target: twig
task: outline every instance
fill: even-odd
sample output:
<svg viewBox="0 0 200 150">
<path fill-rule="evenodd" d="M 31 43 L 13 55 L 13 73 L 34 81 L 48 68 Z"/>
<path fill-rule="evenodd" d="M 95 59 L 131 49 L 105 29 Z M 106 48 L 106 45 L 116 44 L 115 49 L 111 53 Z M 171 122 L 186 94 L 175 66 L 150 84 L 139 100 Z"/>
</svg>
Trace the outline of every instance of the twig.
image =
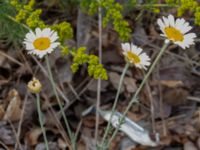
<svg viewBox="0 0 200 150">
<path fill-rule="evenodd" d="M 17 136 L 17 133 L 14 126 L 13 125 L 10 119 L 8 117 L 8 120 L 7 120 L 9 123 L 13 131 L 16 141 L 18 144 L 20 149 L 22 149 L 22 146 Z"/>
<path fill-rule="evenodd" d="M 150 104 L 151 110 L 150 108 L 151 112 L 151 116 L 152 124 L 153 133 L 156 133 L 155 126 L 155 117 L 154 104 L 153 97 L 152 96 L 150 87 L 148 82 L 147 81 L 146 86 L 147 89 L 150 102 Z"/>
<path fill-rule="evenodd" d="M 68 83 L 67 81 L 67 84 L 73 93 L 76 97 L 76 99 L 80 99 L 79 95 L 78 94 L 74 88 L 69 81 Z"/>
<path fill-rule="evenodd" d="M 45 101 L 47 101 L 47 105 L 51 107 L 48 108 L 50 108 L 50 112 L 51 112 L 56 121 L 56 127 L 59 129 L 60 133 L 65 141 L 66 141 L 66 144 L 67 142 L 69 146 L 69 140 L 66 134 L 65 130 L 60 122 L 59 118 L 57 117 L 59 117 L 54 110 L 50 104 L 48 100 Z"/>
<path fill-rule="evenodd" d="M 4 56 L 5 57 L 15 63 L 19 65 L 20 66 L 25 66 L 23 64 L 14 58 L 1 51 L 0 50 L 0 55 Z"/>
<path fill-rule="evenodd" d="M 28 98 L 28 93 L 27 91 L 24 99 L 24 103 L 23 103 L 21 115 L 18 127 L 17 133 L 17 137 L 19 140 L 20 136 L 22 123 L 24 118 L 24 114 L 27 102 Z M 16 142 L 15 146 L 15 150 L 17 150 L 18 146 L 18 142 Z M 19 141 L 20 143 L 20 140 Z"/>
<path fill-rule="evenodd" d="M 83 120 L 81 119 L 78 125 L 77 129 L 75 133 L 75 137 L 77 138 L 78 136 L 78 132 L 79 134 L 82 124 Z"/>
<path fill-rule="evenodd" d="M 163 133 L 164 136 L 168 135 L 167 134 L 166 122 L 164 118 L 164 114 L 163 107 L 164 109 L 163 100 L 162 88 L 160 82 L 158 83 L 159 95 L 159 99 L 160 111 L 162 123 Z M 160 79 L 160 75 L 158 70 L 157 73 L 158 79 Z"/>
<path fill-rule="evenodd" d="M 39 119 L 40 124 L 43 135 L 43 136 L 45 143 L 45 148 L 48 150 L 49 150 L 48 142 L 45 129 L 44 127 L 43 116 L 41 109 L 40 102 L 40 98 L 39 94 L 36 94 L 37 100 L 37 108 Z"/>
<path fill-rule="evenodd" d="M 97 145 L 98 143 L 98 136 L 99 120 L 99 111 L 100 107 L 101 93 L 101 80 L 99 77 L 97 87 L 97 95 L 96 110 L 97 108 L 96 115 L 95 131 L 95 141 Z M 101 8 L 99 5 L 98 10 L 98 22 L 99 38 L 99 61 L 100 65 L 102 62 L 102 15 Z"/>
<path fill-rule="evenodd" d="M 188 96 L 187 99 L 190 100 L 198 102 L 200 102 L 200 98 L 191 96 Z"/>
<path fill-rule="evenodd" d="M 10 150 L 10 148 L 1 141 L 0 140 L 0 145 L 2 145 L 6 150 Z"/>
<path fill-rule="evenodd" d="M 53 90 L 54 93 L 56 97 L 60 110 L 66 126 L 67 130 L 68 133 L 70 138 L 73 149 L 72 147 L 73 150 L 77 149 L 75 147 L 75 143 L 72 132 L 71 130 L 67 119 L 62 105 L 58 94 L 57 92 L 56 85 L 54 81 L 50 66 L 48 56 L 48 54 L 45 58 L 47 66 L 49 77 Z"/>
</svg>

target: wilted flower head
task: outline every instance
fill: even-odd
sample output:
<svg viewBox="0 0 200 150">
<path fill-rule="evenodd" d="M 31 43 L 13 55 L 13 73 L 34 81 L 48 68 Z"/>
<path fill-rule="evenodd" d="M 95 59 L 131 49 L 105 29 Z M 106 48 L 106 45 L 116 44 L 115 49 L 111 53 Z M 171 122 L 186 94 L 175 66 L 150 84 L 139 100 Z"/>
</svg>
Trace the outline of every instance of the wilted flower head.
<svg viewBox="0 0 200 150">
<path fill-rule="evenodd" d="M 41 91 L 42 87 L 42 86 L 39 80 L 34 77 L 33 78 L 31 81 L 29 81 L 27 86 L 29 91 L 32 93 L 39 93 Z"/>
<path fill-rule="evenodd" d="M 145 53 L 143 52 L 142 54 L 142 49 L 136 46 L 131 43 L 132 44 L 126 43 L 122 43 L 121 46 L 122 44 L 123 53 L 126 58 L 126 60 L 132 64 L 133 64 L 137 67 L 141 69 L 142 69 L 142 68 L 146 70 L 146 66 L 149 66 L 150 64 L 150 60 L 149 56 Z"/>
<path fill-rule="evenodd" d="M 194 38 L 196 38 L 196 34 L 194 33 L 187 33 L 193 28 L 188 24 L 190 23 L 186 22 L 182 17 L 181 19 L 179 18 L 175 20 L 174 16 L 170 15 L 166 18 L 166 17 L 161 18 L 163 19 L 158 19 L 157 22 L 160 28 L 163 33 L 163 34 L 160 35 L 163 36 L 167 38 L 166 41 L 167 42 L 171 41 L 176 44 L 183 48 L 183 49 L 188 48 L 189 48 L 190 45 L 194 44 Z"/>
<path fill-rule="evenodd" d="M 35 33 L 31 31 L 30 31 L 27 33 L 23 43 L 24 43 L 28 52 L 28 54 L 33 54 L 38 55 L 39 58 L 41 58 L 45 55 L 52 52 L 60 43 L 55 41 L 59 38 L 58 37 L 57 32 L 53 31 L 49 28 L 41 29 L 40 28 L 36 28 Z"/>
</svg>

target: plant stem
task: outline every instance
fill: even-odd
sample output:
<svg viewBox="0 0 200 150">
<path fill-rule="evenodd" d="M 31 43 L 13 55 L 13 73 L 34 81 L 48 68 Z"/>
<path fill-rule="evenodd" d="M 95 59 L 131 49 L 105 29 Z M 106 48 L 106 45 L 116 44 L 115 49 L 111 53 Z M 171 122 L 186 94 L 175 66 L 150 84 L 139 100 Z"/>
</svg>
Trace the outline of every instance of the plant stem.
<svg viewBox="0 0 200 150">
<path fill-rule="evenodd" d="M 72 131 L 71 130 L 67 119 L 63 108 L 59 97 L 56 89 L 56 85 L 54 81 L 50 66 L 49 62 L 48 55 L 46 55 L 45 58 L 47 66 L 49 78 L 53 89 L 53 91 L 55 95 L 59 106 L 64 120 L 67 130 L 68 133 L 71 141 L 72 143 L 72 148 L 73 150 L 77 149 L 75 147 L 75 141 L 73 137 Z"/>
<path fill-rule="evenodd" d="M 96 110 L 97 108 L 96 115 L 95 131 L 95 140 L 97 146 L 98 144 L 98 136 L 99 120 L 99 111 L 100 107 L 101 93 L 101 80 L 99 77 L 97 87 L 97 95 Z M 99 62 L 101 65 L 102 61 L 102 19 L 101 8 L 99 5 L 98 10 L 98 22 L 99 38 Z"/>
<path fill-rule="evenodd" d="M 40 101 L 40 97 L 38 93 L 36 94 L 37 100 L 37 108 L 39 119 L 40 124 L 44 139 L 45 143 L 46 150 L 49 150 L 48 141 L 46 136 L 46 132 L 44 127 L 43 124 L 43 118 L 41 110 Z"/>
<path fill-rule="evenodd" d="M 104 143 L 109 132 L 112 118 L 114 114 L 115 109 L 118 101 L 119 97 L 121 91 L 124 78 L 126 73 L 128 69 L 130 64 L 129 63 L 128 61 L 125 66 L 121 75 L 118 88 L 116 96 L 114 102 L 113 106 L 111 112 L 112 110 L 111 116 L 108 122 L 108 124 L 106 128 L 106 130 L 103 137 L 102 143 L 104 146 Z"/>
<path fill-rule="evenodd" d="M 165 43 L 161 49 L 159 53 L 153 63 L 145 76 L 136 92 L 129 103 L 121 118 L 118 120 L 122 120 L 119 123 L 118 127 L 117 127 L 112 135 L 112 136 L 109 141 L 108 143 L 108 147 L 112 141 L 115 137 L 121 125 L 122 124 L 125 117 L 125 116 L 129 110 L 132 106 L 133 103 L 137 101 L 137 97 L 140 92 L 142 89 L 144 85 L 148 79 L 150 75 L 154 69 L 159 60 L 163 54 L 165 50 L 169 44 L 170 43 Z"/>
</svg>

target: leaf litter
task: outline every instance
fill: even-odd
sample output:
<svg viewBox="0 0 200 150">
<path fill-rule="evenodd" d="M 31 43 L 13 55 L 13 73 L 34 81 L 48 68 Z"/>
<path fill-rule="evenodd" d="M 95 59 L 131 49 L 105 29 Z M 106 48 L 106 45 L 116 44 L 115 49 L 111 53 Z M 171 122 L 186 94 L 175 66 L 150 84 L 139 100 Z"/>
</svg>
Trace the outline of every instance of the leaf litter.
<svg viewBox="0 0 200 150">
<path fill-rule="evenodd" d="M 173 149 L 196 150 L 200 149 L 200 144 L 199 127 L 200 123 L 199 119 L 200 115 L 199 102 L 190 99 L 199 98 L 200 94 L 199 61 L 199 52 L 194 48 L 193 52 L 184 52 L 176 47 L 170 47 L 163 57 L 155 72 L 149 81 L 150 89 L 153 98 L 153 102 L 155 117 L 155 129 L 160 135 L 160 143 L 154 150 L 161 149 L 166 150 Z M 63 131 L 56 125 L 58 120 L 62 126 L 64 124 L 62 119 L 59 115 L 59 109 L 47 78 L 31 57 L 22 53 L 27 60 L 20 59 L 19 55 L 13 50 L 11 51 L 9 46 L 4 46 L 2 43 L 4 49 L 0 51 L 9 56 L 9 58 L 4 55 L 0 54 L 0 136 L 0 141 L 11 149 L 13 149 L 16 142 L 16 136 L 11 126 L 10 121 L 16 129 L 21 119 L 21 113 L 24 113 L 24 119 L 22 122 L 22 128 L 21 135 L 19 140 L 23 148 L 26 147 L 28 142 L 28 149 L 44 150 L 44 143 L 41 130 L 39 126 L 35 105 L 35 97 L 29 95 L 25 112 L 21 112 L 25 94 L 26 84 L 33 75 L 37 75 L 43 81 L 44 89 L 41 96 L 46 126 L 48 129 L 49 146 L 54 150 L 71 148 L 69 144 L 62 134 Z M 94 80 L 86 89 L 85 87 L 90 81 L 82 82 L 87 76 L 84 66 L 81 73 L 81 71 L 76 74 L 72 74 L 69 67 L 71 62 L 71 58 L 64 59 L 60 57 L 59 53 L 52 57 L 52 62 L 51 66 L 55 75 L 59 81 L 59 86 L 66 95 L 69 100 L 69 107 L 62 98 L 62 101 L 66 108 L 66 114 L 73 129 L 77 129 L 79 121 L 83 121 L 78 137 L 78 150 L 95 149 L 94 133 L 95 119 L 95 115 L 91 113 L 88 117 L 79 115 L 96 101 L 96 88 L 97 84 Z M 120 48 L 120 42 L 117 35 L 109 28 L 103 30 L 103 49 L 103 62 L 108 71 L 109 80 L 102 84 L 102 104 L 101 108 L 111 109 L 117 89 L 121 73 L 123 69 L 124 63 Z M 77 19 L 71 20 L 78 23 L 72 27 L 79 32 L 73 41 L 75 45 L 87 45 L 89 53 L 96 53 L 98 37 L 97 22 L 94 17 L 87 16 L 87 20 L 84 20 L 81 13 L 79 12 Z M 138 24 L 132 21 L 135 25 L 135 30 L 132 36 L 135 43 L 143 46 L 152 57 L 158 52 L 157 45 L 160 41 L 157 30 L 154 25 L 146 26 L 146 16 Z M 142 124 L 142 128 L 152 132 L 152 124 L 151 119 L 152 115 L 150 109 L 151 105 L 146 87 L 140 95 L 140 104 L 134 105 L 128 113 L 128 118 L 133 122 L 137 124 Z M 130 100 L 130 95 L 135 92 L 142 79 L 142 73 L 131 67 L 125 77 L 120 95 L 118 106 L 118 111 L 122 112 Z M 147 150 L 152 149 L 141 142 L 137 143 L 133 142 L 122 133 L 119 133 L 113 142 L 110 149 L 131 150 Z M 105 128 L 107 123 L 102 117 L 99 123 L 100 127 L 99 136 L 101 137 Z M 78 94 L 83 89 L 85 90 L 79 95 L 80 99 L 76 98 L 73 91 L 67 86 L 66 82 L 70 82 Z M 33 73 L 24 64 L 29 64 Z M 52 117 L 52 109 L 56 116 Z M 150 137 L 149 133 L 144 133 Z M 44 65 L 42 60 L 40 64 Z M 167 134 L 163 133 L 165 129 Z M 85 35 L 84 39 L 81 35 Z"/>
</svg>

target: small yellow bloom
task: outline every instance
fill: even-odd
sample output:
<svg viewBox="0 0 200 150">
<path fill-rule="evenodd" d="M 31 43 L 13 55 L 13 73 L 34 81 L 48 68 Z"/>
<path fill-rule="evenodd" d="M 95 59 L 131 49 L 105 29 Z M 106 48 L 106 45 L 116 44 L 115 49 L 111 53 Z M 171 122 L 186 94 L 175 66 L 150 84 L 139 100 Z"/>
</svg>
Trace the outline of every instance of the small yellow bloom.
<svg viewBox="0 0 200 150">
<path fill-rule="evenodd" d="M 40 28 L 36 28 L 35 33 L 31 31 L 30 32 L 26 34 L 26 38 L 24 39 L 24 43 L 28 52 L 28 54 L 34 54 L 39 56 L 39 58 L 41 58 L 43 57 L 47 54 L 52 52 L 60 43 L 55 41 L 58 40 L 59 36 L 58 38 L 57 32 L 54 31 L 49 28 L 41 29 Z"/>
<path fill-rule="evenodd" d="M 29 80 L 27 87 L 28 85 L 28 90 L 32 93 L 39 93 L 41 91 L 42 87 L 42 86 L 39 80 L 34 77 L 33 78 L 30 82 Z"/>
<path fill-rule="evenodd" d="M 137 67 L 141 69 L 142 69 L 142 68 L 146 70 L 148 68 L 146 67 L 150 65 L 150 59 L 148 55 L 146 53 L 142 52 L 142 49 L 131 43 L 132 44 L 126 43 L 122 43 L 123 54 L 126 58 L 129 63 L 133 64 Z"/>
<path fill-rule="evenodd" d="M 190 24 L 183 19 L 184 18 L 179 19 L 179 18 L 175 20 L 174 16 L 170 15 L 166 18 L 166 17 L 161 18 L 163 19 L 158 19 L 157 22 L 160 28 L 163 33 L 161 36 L 166 37 L 165 43 L 166 42 L 172 41 L 173 43 L 178 45 L 184 49 L 187 48 L 189 48 L 189 46 L 194 44 L 194 38 L 196 38 L 196 34 L 194 33 L 187 33 L 193 28 L 189 25 Z"/>
</svg>

